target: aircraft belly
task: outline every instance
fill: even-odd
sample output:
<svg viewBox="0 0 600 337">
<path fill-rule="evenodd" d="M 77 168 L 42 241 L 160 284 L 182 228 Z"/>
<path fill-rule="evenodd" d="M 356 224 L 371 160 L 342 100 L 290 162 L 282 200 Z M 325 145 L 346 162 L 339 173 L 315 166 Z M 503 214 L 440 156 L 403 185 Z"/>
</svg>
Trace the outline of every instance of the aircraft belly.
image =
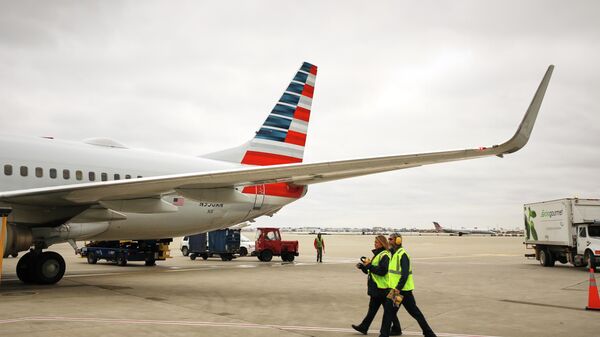
<svg viewBox="0 0 600 337">
<path fill-rule="evenodd" d="M 231 226 L 243 222 L 244 217 L 248 212 L 249 204 L 230 204 L 186 201 L 186 205 L 179 207 L 179 212 L 155 214 L 123 213 L 127 216 L 126 220 L 111 221 L 107 231 L 93 238 L 93 240 L 149 239 L 168 238 L 203 232 Z"/>
</svg>

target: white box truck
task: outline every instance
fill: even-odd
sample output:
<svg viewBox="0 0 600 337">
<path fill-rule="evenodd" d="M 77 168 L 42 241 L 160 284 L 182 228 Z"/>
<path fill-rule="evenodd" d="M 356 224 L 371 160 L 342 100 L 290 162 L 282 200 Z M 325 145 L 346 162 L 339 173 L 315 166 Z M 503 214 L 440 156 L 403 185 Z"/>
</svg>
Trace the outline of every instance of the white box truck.
<svg viewBox="0 0 600 337">
<path fill-rule="evenodd" d="M 525 244 L 535 249 L 535 254 L 529 254 L 525 256 L 534 256 L 542 265 L 547 267 L 554 266 L 555 262 L 570 263 L 577 267 L 587 266 L 593 268 L 600 266 L 600 199 L 588 199 L 566 198 L 557 200 L 526 204 L 524 206 L 525 236 Z"/>
</svg>

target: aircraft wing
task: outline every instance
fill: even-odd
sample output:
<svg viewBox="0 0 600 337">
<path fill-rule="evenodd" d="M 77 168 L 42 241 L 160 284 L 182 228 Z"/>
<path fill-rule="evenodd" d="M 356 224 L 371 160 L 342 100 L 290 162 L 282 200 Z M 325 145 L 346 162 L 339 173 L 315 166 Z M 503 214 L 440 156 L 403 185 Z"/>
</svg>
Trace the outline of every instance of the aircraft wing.
<svg viewBox="0 0 600 337">
<path fill-rule="evenodd" d="M 170 193 L 175 193 L 180 189 L 211 189 L 238 186 L 249 186 L 261 184 L 286 182 L 301 185 L 306 185 L 395 170 L 440 163 L 492 156 L 502 156 L 519 150 L 528 142 L 554 67 L 550 65 L 530 104 L 528 109 L 514 136 L 502 144 L 481 148 L 357 159 L 305 164 L 290 164 L 258 167 L 254 166 L 220 171 L 159 176 L 136 179 L 90 183 L 12 191 L 0 193 L 0 202 L 33 205 L 63 206 L 92 205 L 103 201 L 151 198 Z"/>
</svg>

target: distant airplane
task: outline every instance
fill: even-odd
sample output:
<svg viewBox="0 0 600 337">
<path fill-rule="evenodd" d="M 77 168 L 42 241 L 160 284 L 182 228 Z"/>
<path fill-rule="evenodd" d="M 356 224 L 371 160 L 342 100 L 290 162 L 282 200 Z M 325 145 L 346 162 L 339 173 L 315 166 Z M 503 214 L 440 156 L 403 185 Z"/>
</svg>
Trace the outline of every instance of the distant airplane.
<svg viewBox="0 0 600 337">
<path fill-rule="evenodd" d="M 53 284 L 59 281 L 65 273 L 65 261 L 58 253 L 43 250 L 56 243 L 90 240 L 149 240 L 194 234 L 232 226 L 266 215 L 272 215 L 286 205 L 300 199 L 307 193 L 308 185 L 371 174 L 446 162 L 510 154 L 522 148 L 529 139 L 554 67 L 549 66 L 514 136 L 503 144 L 469 149 L 302 164 L 313 97 L 317 67 L 305 62 L 295 74 L 262 125 L 249 141 L 237 147 L 200 156 L 187 156 L 133 149 L 110 139 L 94 138 L 82 142 L 66 141 L 49 138 L 0 135 L 0 207 L 13 210 L 8 217 L 8 232 L 3 256 L 29 250 L 17 263 L 17 276 L 25 283 Z M 227 133 L 227 125 L 209 124 L 205 127 L 220 128 Z M 4 120 L 11 120 L 5 110 Z M 143 126 L 139 124 L 124 127 L 133 128 Z M 123 127 L 115 121 L 115 127 Z"/>
<path fill-rule="evenodd" d="M 483 234 L 494 235 L 497 233 L 491 230 L 481 230 L 476 228 L 468 229 L 450 229 L 444 228 L 437 222 L 433 222 L 436 232 L 441 232 L 445 233 L 458 234 L 458 236 L 460 236 L 470 234 Z"/>
</svg>

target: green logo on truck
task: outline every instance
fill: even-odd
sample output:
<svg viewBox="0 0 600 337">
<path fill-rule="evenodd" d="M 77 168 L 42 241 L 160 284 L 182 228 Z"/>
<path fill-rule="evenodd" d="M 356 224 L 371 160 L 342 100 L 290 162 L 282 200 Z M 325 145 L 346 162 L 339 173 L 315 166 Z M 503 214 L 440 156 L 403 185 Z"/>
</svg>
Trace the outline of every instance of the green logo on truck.
<svg viewBox="0 0 600 337">
<path fill-rule="evenodd" d="M 537 241 L 538 240 L 537 233 L 534 226 L 534 222 L 533 219 L 537 216 L 535 211 L 530 209 L 528 206 L 525 210 L 525 219 L 524 217 L 525 222 L 526 236 L 528 241 L 531 237 L 532 239 Z M 544 216 L 544 212 L 542 212 L 542 216 Z"/>
</svg>

